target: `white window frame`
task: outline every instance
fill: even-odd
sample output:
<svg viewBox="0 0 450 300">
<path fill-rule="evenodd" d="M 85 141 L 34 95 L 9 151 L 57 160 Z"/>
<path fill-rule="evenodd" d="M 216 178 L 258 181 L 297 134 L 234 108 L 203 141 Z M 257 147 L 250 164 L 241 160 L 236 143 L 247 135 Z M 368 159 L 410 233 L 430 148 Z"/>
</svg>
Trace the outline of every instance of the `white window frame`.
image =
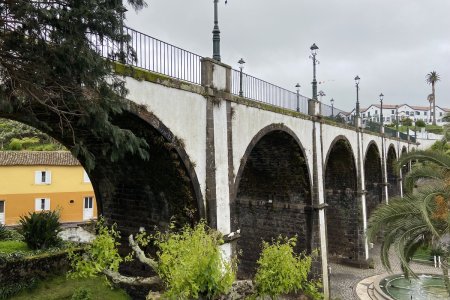
<svg viewBox="0 0 450 300">
<path fill-rule="evenodd" d="M 1 220 L 0 218 L 0 223 L 1 225 L 5 225 L 6 221 L 6 200 L 0 199 L 0 202 L 4 203 L 3 204 L 3 212 L 0 212 L 1 213 L 3 214 L 3 218 Z"/>
<path fill-rule="evenodd" d="M 35 198 L 35 211 L 39 212 L 40 211 L 49 211 L 50 209 L 50 198 L 44 198 L 40 197 L 42 198 Z M 42 204 L 44 204 L 44 208 L 42 210 Z M 42 201 L 43 200 L 45 201 Z"/>
<path fill-rule="evenodd" d="M 51 184 L 52 179 L 51 172 L 52 171 L 44 170 L 38 170 L 40 171 L 35 171 L 35 184 L 42 185 L 47 185 Z"/>
</svg>

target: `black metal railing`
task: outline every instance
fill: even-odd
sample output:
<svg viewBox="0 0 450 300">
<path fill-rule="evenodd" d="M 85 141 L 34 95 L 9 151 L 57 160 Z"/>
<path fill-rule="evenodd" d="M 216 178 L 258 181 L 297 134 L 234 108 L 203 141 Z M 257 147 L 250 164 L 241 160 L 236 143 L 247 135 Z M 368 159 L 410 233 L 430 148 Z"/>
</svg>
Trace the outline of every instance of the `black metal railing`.
<svg viewBox="0 0 450 300">
<path fill-rule="evenodd" d="M 123 62 L 123 63 L 149 71 L 165 75 L 177 79 L 200 85 L 201 83 L 201 62 L 202 56 L 196 54 L 160 40 L 125 26 L 124 33 L 129 36 L 129 41 L 124 45 L 120 43 L 114 43 L 106 39 L 102 39 L 94 35 L 89 38 L 93 43 L 95 48 L 103 57 Z M 130 52 L 131 48 L 133 53 L 125 53 L 122 58 L 112 55 L 113 53 Z"/>
<path fill-rule="evenodd" d="M 297 93 L 286 89 L 244 73 L 242 73 L 242 96 L 248 99 L 261 102 L 291 110 L 300 112 L 308 115 L 308 98 L 300 94 L 297 102 Z M 241 85 L 240 80 L 240 71 L 232 69 L 231 93 L 235 95 L 240 95 L 240 89 Z"/>
</svg>

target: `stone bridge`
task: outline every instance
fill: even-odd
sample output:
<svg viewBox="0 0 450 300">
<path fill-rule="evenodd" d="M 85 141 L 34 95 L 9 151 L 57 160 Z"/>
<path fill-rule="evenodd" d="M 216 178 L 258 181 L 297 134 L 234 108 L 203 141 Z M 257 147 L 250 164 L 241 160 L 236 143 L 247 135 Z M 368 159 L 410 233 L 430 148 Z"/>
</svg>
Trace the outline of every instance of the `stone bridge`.
<svg viewBox="0 0 450 300">
<path fill-rule="evenodd" d="M 200 82 L 192 83 L 127 65 L 115 64 L 117 72 L 125 76 L 129 95 L 129 111 L 115 117 L 113 122 L 145 139 L 150 147 L 150 158 L 147 162 L 131 154 L 116 162 L 111 162 L 102 150 L 103 144 L 94 137 L 90 138 L 89 150 L 96 156 L 96 166 L 89 174 L 96 193 L 99 211 L 110 220 L 116 222 L 123 233 L 135 232 L 142 226 L 151 229 L 156 225 L 163 226 L 172 221 L 183 223 L 206 219 L 209 225 L 225 234 L 240 230 L 240 238 L 222 246 L 228 256 L 240 252 L 239 277 L 248 277 L 253 273 L 262 240 L 269 240 L 278 236 L 298 236 L 297 250 L 310 252 L 314 249 L 321 250 L 314 272 L 323 279 L 325 293 L 328 298 L 328 261 L 335 261 L 366 267 L 370 263 L 371 251 L 364 234 L 370 214 L 379 203 L 387 202 L 390 197 L 402 195 L 402 171 L 396 173 L 394 163 L 400 153 L 412 151 L 418 146 L 410 140 L 367 131 L 361 127 L 339 123 L 321 116 L 321 104 L 316 100 L 307 100 L 305 113 L 264 103 L 264 93 L 257 102 L 238 96 L 232 91 L 235 72 L 230 67 L 207 58 L 200 60 Z M 38 127 L 39 123 L 30 123 L 25 114 L 1 115 Z M 75 128 L 75 134 L 90 134 Z"/>
<path fill-rule="evenodd" d="M 131 181 L 122 187 L 109 199 L 102 198 L 104 214 L 129 230 L 136 230 L 140 227 L 167 221 L 171 214 L 177 213 L 186 217 L 205 218 L 211 226 L 226 234 L 240 229 L 241 237 L 235 242 L 223 246 L 227 254 L 241 252 L 239 276 L 246 277 L 252 274 L 260 251 L 261 241 L 279 236 L 298 236 L 298 250 L 320 249 L 320 258 L 315 272 L 323 278 L 326 293 L 328 289 L 327 262 L 331 260 L 367 267 L 372 256 L 364 234 L 370 214 L 379 203 L 387 202 L 389 197 L 402 195 L 401 173 L 395 173 L 394 163 L 400 153 L 412 151 L 417 147 L 414 143 L 366 131 L 362 128 L 333 122 L 319 115 L 319 101 L 309 100 L 308 115 L 236 96 L 230 93 L 231 71 L 229 66 L 207 59 L 202 59 L 202 85 L 191 84 L 131 67 L 120 66 L 116 69 L 124 75 L 130 92 L 129 99 L 136 107 L 134 117 L 140 123 L 135 132 L 151 131 L 151 144 L 167 143 L 171 145 L 152 155 L 149 163 L 136 162 L 129 165 Z"/>
</svg>

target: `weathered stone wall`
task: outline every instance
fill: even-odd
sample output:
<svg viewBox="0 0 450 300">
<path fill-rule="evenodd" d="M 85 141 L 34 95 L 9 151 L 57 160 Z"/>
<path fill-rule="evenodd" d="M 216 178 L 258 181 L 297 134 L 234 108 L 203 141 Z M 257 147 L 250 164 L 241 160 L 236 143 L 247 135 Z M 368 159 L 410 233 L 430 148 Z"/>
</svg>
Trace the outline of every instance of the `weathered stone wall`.
<svg viewBox="0 0 450 300">
<path fill-rule="evenodd" d="M 367 218 L 369 219 L 373 211 L 382 201 L 382 197 L 383 185 L 382 176 L 381 161 L 380 154 L 376 146 L 373 143 L 369 148 L 367 152 L 364 164 L 365 180 L 366 196 L 366 200 Z"/>
<path fill-rule="evenodd" d="M 398 173 L 395 169 L 395 161 L 397 160 L 397 156 L 394 148 L 391 146 L 388 151 L 386 159 L 387 177 L 388 188 L 388 192 L 389 198 L 395 197 L 400 195 L 399 182 L 399 178 Z"/>
<path fill-rule="evenodd" d="M 254 273 L 256 262 L 259 257 L 262 240 L 268 241 L 280 235 L 288 237 L 298 236 L 297 251 L 310 250 L 310 216 L 305 210 L 305 206 L 310 203 L 310 186 L 304 158 L 300 148 L 294 139 L 285 132 L 276 131 L 266 135 L 256 144 L 247 160 L 238 189 L 237 197 L 233 209 L 233 228 L 241 230 L 241 236 L 237 244 L 238 250 L 242 252 L 239 268 L 239 277 L 244 278 L 248 277 Z"/>
<path fill-rule="evenodd" d="M 325 197 L 328 207 L 326 211 L 327 225 L 328 251 L 330 257 L 339 260 L 357 260 L 361 252 L 360 236 L 363 230 L 362 226 L 361 207 L 356 198 L 356 169 L 352 152 L 348 143 L 343 140 L 338 140 L 331 150 L 327 162 L 325 176 Z"/>
</svg>

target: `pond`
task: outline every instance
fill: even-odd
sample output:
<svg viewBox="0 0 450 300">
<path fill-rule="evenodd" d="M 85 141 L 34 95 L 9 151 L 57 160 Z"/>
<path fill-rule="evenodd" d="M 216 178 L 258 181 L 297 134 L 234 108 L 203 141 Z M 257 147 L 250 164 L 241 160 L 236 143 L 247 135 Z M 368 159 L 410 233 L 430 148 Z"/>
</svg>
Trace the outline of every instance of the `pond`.
<svg viewBox="0 0 450 300">
<path fill-rule="evenodd" d="M 380 287 L 384 293 L 397 300 L 408 300 L 449 299 L 445 286 L 443 276 L 427 274 L 421 274 L 416 278 L 412 278 L 406 279 L 404 275 L 395 275 L 387 277 L 381 280 L 379 284 Z"/>
</svg>

